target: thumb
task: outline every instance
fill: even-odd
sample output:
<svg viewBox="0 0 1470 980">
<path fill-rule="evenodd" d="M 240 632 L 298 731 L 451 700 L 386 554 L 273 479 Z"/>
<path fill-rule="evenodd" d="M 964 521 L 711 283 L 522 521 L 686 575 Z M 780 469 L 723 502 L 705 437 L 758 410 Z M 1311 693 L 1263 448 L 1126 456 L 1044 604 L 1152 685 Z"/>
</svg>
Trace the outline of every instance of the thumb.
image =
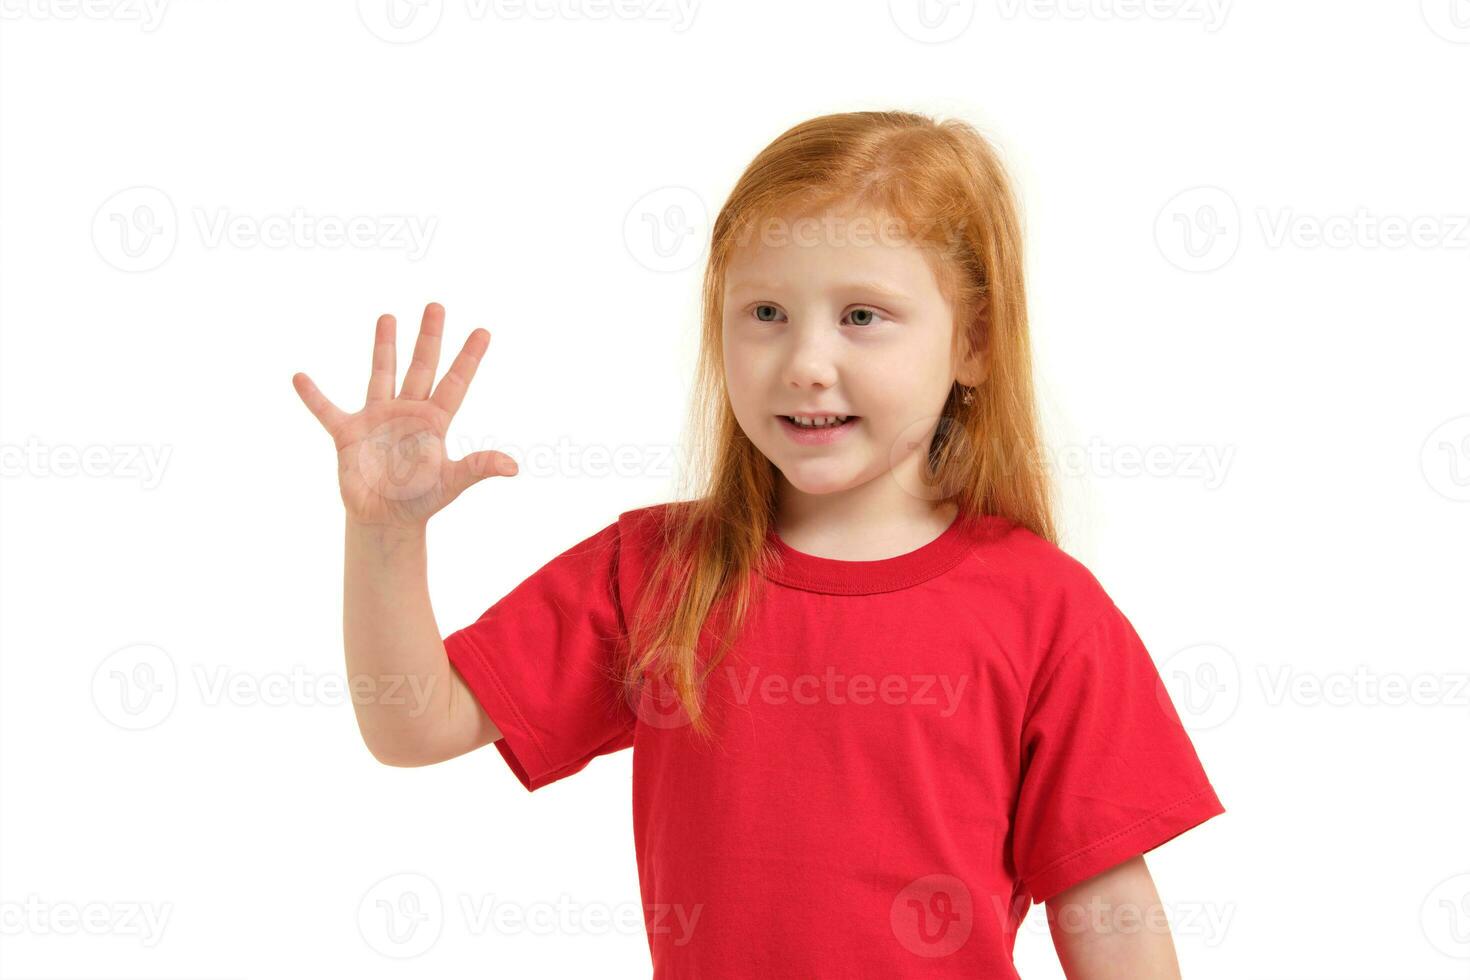
<svg viewBox="0 0 1470 980">
<path fill-rule="evenodd" d="M 504 453 L 493 450 L 477 451 L 451 464 L 451 482 L 455 496 L 481 480 L 494 476 L 514 476 L 518 471 L 518 467 L 514 460 Z"/>
</svg>

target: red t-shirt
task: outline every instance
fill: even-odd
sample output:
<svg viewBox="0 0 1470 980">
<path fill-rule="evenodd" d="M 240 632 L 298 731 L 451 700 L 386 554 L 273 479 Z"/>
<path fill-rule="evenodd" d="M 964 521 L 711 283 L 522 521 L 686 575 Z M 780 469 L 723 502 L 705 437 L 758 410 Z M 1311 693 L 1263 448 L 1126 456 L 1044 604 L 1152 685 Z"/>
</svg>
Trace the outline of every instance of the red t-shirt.
<svg viewBox="0 0 1470 980">
<path fill-rule="evenodd" d="M 1015 976 L 1011 952 L 1026 908 L 1224 812 L 1144 644 L 1089 570 L 1055 546 L 1005 518 L 960 516 L 936 540 L 906 554 L 878 561 L 844 561 L 795 552 L 772 531 L 768 542 L 782 556 L 732 649 L 716 667 L 705 700 L 718 739 L 706 748 L 680 718 L 626 702 L 613 680 L 613 664 L 667 504 L 633 510 L 551 560 L 465 628 L 445 638 L 448 656 L 504 736 L 494 744 L 522 784 L 532 791 L 580 771 L 596 756 L 632 747 L 634 844 L 655 978 Z"/>
</svg>

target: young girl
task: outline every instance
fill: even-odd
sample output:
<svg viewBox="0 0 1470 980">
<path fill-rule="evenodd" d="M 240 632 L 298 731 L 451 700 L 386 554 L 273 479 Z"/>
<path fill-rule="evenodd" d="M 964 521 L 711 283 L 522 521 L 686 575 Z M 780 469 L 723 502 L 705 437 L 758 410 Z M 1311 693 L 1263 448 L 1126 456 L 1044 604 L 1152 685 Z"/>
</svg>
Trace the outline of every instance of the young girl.
<svg viewBox="0 0 1470 980">
<path fill-rule="evenodd" d="M 1140 637 L 1091 573 L 1056 545 L 1032 389 L 1020 228 L 1009 182 L 993 149 L 968 125 L 901 112 L 856 112 L 817 117 L 784 132 L 748 166 L 714 223 L 703 297 L 703 335 L 693 433 L 701 453 L 695 492 L 678 501 L 627 511 L 532 574 L 473 623 L 441 640 L 426 591 L 424 523 L 477 480 L 517 469 L 495 450 L 447 460 L 443 437 L 490 339 L 477 328 L 431 396 L 445 311 L 430 303 L 400 392 L 395 396 L 394 318 L 379 319 L 367 403 L 353 416 L 336 409 L 302 373 L 293 380 L 303 400 L 334 437 L 347 519 L 345 644 L 352 678 L 416 677 L 428 703 L 354 699 L 364 740 L 387 765 L 427 765 L 493 742 L 518 781 L 532 791 L 580 771 L 595 757 L 632 746 L 634 839 L 655 978 L 1015 976 L 1011 950 L 1029 904 L 1042 902 L 1068 978 L 1179 976 L 1167 925 L 1141 855 L 1223 810 Z"/>
</svg>

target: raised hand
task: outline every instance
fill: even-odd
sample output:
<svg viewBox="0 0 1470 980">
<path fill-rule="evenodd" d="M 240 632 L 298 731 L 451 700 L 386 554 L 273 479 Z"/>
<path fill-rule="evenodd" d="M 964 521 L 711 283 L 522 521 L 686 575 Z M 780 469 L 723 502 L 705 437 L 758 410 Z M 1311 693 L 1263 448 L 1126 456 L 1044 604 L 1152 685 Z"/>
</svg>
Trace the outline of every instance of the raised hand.
<svg viewBox="0 0 1470 980">
<path fill-rule="evenodd" d="M 439 303 L 426 305 L 412 360 L 397 396 L 393 392 L 396 375 L 396 320 L 386 313 L 377 322 L 370 379 L 364 408 L 353 414 L 345 413 L 324 396 L 304 372 L 293 375 L 293 385 L 307 407 L 332 437 L 337 448 L 340 492 L 350 520 L 359 524 L 409 528 L 421 526 L 472 484 L 494 475 L 514 475 L 519 467 L 508 455 L 494 450 L 478 451 L 458 460 L 448 460 L 444 439 L 491 338 L 482 327 L 471 332 L 458 356 L 430 395 L 439 358 L 445 311 Z"/>
</svg>

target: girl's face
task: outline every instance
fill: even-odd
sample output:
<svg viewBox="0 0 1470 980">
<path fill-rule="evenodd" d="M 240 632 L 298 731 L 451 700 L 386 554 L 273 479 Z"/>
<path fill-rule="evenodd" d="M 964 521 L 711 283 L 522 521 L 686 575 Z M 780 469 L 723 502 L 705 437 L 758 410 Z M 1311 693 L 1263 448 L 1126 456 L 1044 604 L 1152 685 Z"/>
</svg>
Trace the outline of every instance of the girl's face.
<svg viewBox="0 0 1470 980">
<path fill-rule="evenodd" d="M 733 255 L 726 274 L 723 317 L 723 345 L 726 379 L 734 415 L 747 436 L 799 493 L 823 494 L 856 489 L 891 471 L 898 485 L 917 497 L 925 496 L 928 448 L 953 381 L 975 384 L 979 361 L 956 363 L 954 315 L 921 248 L 882 231 L 875 218 L 829 213 L 820 217 L 765 223 Z M 849 415 L 852 420 L 831 430 L 799 429 L 788 416 Z"/>
</svg>

